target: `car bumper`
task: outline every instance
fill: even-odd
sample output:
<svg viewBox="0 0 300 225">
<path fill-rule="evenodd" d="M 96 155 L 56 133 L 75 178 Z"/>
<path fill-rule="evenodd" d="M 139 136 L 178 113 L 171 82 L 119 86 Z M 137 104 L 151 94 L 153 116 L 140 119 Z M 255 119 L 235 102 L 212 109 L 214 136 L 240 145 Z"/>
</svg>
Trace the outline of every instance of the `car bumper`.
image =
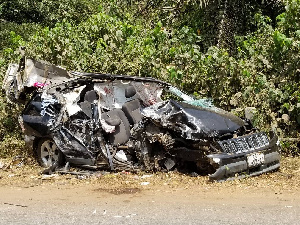
<svg viewBox="0 0 300 225">
<path fill-rule="evenodd" d="M 211 163 L 216 169 L 215 173 L 209 175 L 209 180 L 216 180 L 220 181 L 225 180 L 230 180 L 242 178 L 259 175 L 268 172 L 276 170 L 280 167 L 280 157 L 278 139 L 276 135 L 272 133 L 270 139 L 269 144 L 265 146 L 253 149 L 252 150 L 240 153 L 229 153 L 213 154 L 207 155 Z"/>
</svg>

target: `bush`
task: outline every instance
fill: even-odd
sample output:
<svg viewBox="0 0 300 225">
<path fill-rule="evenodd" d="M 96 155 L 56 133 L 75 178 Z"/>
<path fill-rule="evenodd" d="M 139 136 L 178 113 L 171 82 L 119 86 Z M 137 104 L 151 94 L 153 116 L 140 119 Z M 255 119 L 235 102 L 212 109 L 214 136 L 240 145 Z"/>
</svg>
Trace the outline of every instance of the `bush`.
<svg viewBox="0 0 300 225">
<path fill-rule="evenodd" d="M 299 62 L 300 42 L 300 4 L 299 0 L 286 0 L 286 10 L 277 17 L 277 22 L 260 13 L 256 13 L 253 19 L 250 13 L 245 20 L 238 21 L 234 26 L 245 23 L 247 27 L 233 29 L 230 39 L 233 43 L 228 48 L 226 44 L 215 46 L 218 33 L 212 34 L 210 29 L 217 29 L 211 18 L 203 13 L 216 8 L 209 4 L 204 8 L 200 8 L 200 1 L 89 1 L 82 0 L 46 1 L 31 2 L 23 0 L 11 2 L 18 4 L 19 13 L 38 8 L 39 4 L 47 6 L 39 11 L 43 19 L 34 23 L 27 23 L 35 20 L 29 16 L 26 21 L 14 21 L 19 23 L 28 22 L 19 25 L 9 22 L 1 23 L 0 37 L 5 37 L 0 45 L 0 71 L 3 75 L 9 62 L 17 60 L 19 56 L 15 50 L 21 45 L 25 45 L 29 56 L 63 66 L 70 70 L 110 73 L 155 77 L 182 87 L 185 91 L 196 96 L 213 98 L 216 105 L 228 110 L 250 106 L 257 107 L 254 124 L 264 130 L 274 130 L 282 137 L 299 138 L 300 112 Z M 17 117 L 9 117 L 3 112 L 0 133 L 1 140 L 9 140 L 11 136 L 17 139 L 21 136 L 12 125 L 17 123 Z M 13 112 L 2 99 L 1 106 L 5 112 Z M 299 154 L 299 151 L 291 150 L 292 154 Z M 256 12 L 259 5 L 253 3 Z M 270 16 L 274 18 L 274 13 L 269 12 Z M 5 3 L 8 10 L 11 5 Z M 59 9 L 54 12 L 53 7 Z M 187 17 L 183 16 L 190 11 Z"/>
</svg>

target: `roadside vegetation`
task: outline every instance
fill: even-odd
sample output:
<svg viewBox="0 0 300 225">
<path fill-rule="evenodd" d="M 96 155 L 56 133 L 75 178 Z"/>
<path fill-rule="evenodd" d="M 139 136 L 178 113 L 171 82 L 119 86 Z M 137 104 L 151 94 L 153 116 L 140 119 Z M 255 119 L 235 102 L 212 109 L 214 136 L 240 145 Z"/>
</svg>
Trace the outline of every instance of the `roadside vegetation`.
<svg viewBox="0 0 300 225">
<path fill-rule="evenodd" d="M 255 125 L 263 130 L 274 130 L 282 140 L 283 154 L 299 157 L 300 136 L 300 0 L 241 1 L 227 0 L 220 1 L 210 0 L 171 0 L 161 1 L 157 0 L 147 1 L 125 0 L 121 1 L 111 0 L 39 0 L 35 1 L 25 0 L 1 0 L 0 5 L 0 81 L 1 84 L 9 63 L 18 61 L 20 57 L 19 46 L 25 46 L 27 56 L 48 61 L 71 70 L 90 72 L 98 72 L 139 76 L 151 76 L 171 83 L 200 98 L 211 98 L 217 106 L 243 116 L 244 107 L 256 107 L 254 120 Z M 6 157 L 24 153 L 24 144 L 18 123 L 19 107 L 6 102 L 4 94 L 0 96 L 0 157 Z"/>
</svg>

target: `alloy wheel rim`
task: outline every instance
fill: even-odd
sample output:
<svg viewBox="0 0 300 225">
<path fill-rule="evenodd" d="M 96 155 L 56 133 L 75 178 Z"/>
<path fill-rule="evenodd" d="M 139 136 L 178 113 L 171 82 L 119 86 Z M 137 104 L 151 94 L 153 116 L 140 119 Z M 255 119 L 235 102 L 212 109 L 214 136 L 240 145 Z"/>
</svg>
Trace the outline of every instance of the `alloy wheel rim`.
<svg viewBox="0 0 300 225">
<path fill-rule="evenodd" d="M 41 154 L 41 160 L 44 165 L 48 167 L 53 165 L 54 163 L 54 162 L 58 161 L 58 157 L 59 153 L 58 149 L 54 141 L 50 140 L 46 140 L 41 146 L 41 150 L 40 148 Z"/>
</svg>

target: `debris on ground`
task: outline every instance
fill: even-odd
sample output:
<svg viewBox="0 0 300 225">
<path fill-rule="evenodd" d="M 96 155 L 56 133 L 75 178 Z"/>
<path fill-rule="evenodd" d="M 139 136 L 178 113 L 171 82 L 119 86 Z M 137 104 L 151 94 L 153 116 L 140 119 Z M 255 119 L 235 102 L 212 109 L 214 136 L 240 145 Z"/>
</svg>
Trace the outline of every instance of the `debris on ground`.
<svg viewBox="0 0 300 225">
<path fill-rule="evenodd" d="M 213 188 L 220 189 L 218 188 L 245 189 L 255 189 L 266 188 L 274 190 L 274 193 L 279 193 L 293 191 L 300 192 L 300 158 L 290 158 L 288 157 L 281 160 L 282 164 L 281 169 L 277 172 L 265 174 L 258 177 L 249 177 L 245 179 L 223 182 L 210 182 L 206 176 L 200 176 L 194 177 L 174 171 L 167 172 L 158 172 L 150 174 L 142 172 L 127 174 L 120 172 L 94 171 L 95 173 L 85 179 L 81 179 L 77 175 L 56 173 L 49 175 L 44 175 L 40 173 L 41 167 L 37 165 L 32 161 L 25 163 L 22 167 L 12 166 L 6 170 L 0 170 L 0 186 L 27 187 L 49 185 L 59 186 L 64 185 L 86 186 L 97 187 L 102 192 L 104 191 L 118 195 L 119 194 L 134 193 L 138 194 L 141 190 L 148 189 L 163 190 L 166 188 L 174 190 L 196 188 L 204 191 Z M 0 159 L 5 165 L 11 161 L 11 159 Z M 82 169 L 70 168 L 74 172 L 82 172 Z M 149 182 L 149 185 L 141 185 L 142 182 Z M 151 177 L 141 178 L 145 175 L 152 175 Z"/>
</svg>

